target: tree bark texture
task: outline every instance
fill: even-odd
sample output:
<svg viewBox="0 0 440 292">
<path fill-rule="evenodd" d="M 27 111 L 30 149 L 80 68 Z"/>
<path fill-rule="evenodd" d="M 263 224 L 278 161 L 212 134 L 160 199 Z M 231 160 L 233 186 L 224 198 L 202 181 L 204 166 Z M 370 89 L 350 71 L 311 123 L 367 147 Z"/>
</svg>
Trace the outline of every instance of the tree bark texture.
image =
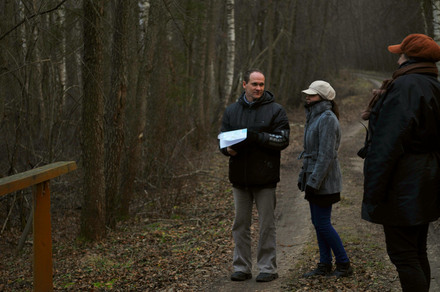
<svg viewBox="0 0 440 292">
<path fill-rule="evenodd" d="M 139 73 L 137 82 L 135 114 L 134 129 L 134 134 L 130 142 L 127 156 L 127 160 L 126 170 L 122 184 L 121 216 L 125 217 L 129 215 L 129 208 L 132 196 L 135 189 L 135 179 L 141 169 L 143 164 L 142 159 L 142 146 L 146 136 L 146 126 L 148 117 L 147 110 L 147 103 L 150 79 L 153 69 L 153 62 L 156 50 L 155 49 L 157 41 L 158 26 L 160 25 L 160 17 L 161 13 L 160 6 L 155 0 L 152 4 L 146 4 L 149 8 L 148 14 L 144 21 L 146 33 L 144 37 L 144 42 Z"/>
<path fill-rule="evenodd" d="M 226 65 L 225 91 L 224 104 L 225 109 L 230 100 L 232 92 L 232 86 L 234 78 L 235 58 L 235 0 L 227 0 L 226 3 L 227 32 L 227 42 Z"/>
<path fill-rule="evenodd" d="M 104 94 L 102 86 L 103 84 L 103 40 L 102 42 L 103 24 L 104 0 L 85 0 L 83 4 L 84 16 L 84 43 L 83 76 L 84 92 L 82 118 L 82 159 L 84 176 L 83 179 L 83 200 L 81 218 L 81 234 L 84 238 L 92 240 L 98 240 L 104 237 L 106 233 L 105 222 L 105 192 L 104 159 L 105 155 L 104 148 Z"/>
<path fill-rule="evenodd" d="M 127 43 L 126 39 L 128 31 L 128 20 L 129 10 L 132 1 L 128 0 L 117 0 L 115 9 L 114 28 L 113 35 L 112 66 L 111 91 L 109 95 L 107 116 L 106 141 L 106 158 L 105 162 L 106 180 L 106 224 L 111 228 L 115 228 L 117 220 L 119 216 L 120 204 L 121 164 L 124 147 L 124 132 L 125 112 L 127 89 Z"/>
</svg>

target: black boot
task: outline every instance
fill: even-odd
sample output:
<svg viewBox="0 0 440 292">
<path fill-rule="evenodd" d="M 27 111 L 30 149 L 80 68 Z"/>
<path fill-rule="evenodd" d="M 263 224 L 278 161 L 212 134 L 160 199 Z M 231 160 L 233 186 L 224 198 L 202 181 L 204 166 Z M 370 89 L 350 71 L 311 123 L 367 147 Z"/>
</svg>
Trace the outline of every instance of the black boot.
<svg viewBox="0 0 440 292">
<path fill-rule="evenodd" d="M 332 276 L 341 277 L 347 277 L 353 274 L 353 270 L 351 266 L 350 267 L 350 262 L 346 262 L 348 263 L 336 263 L 336 268 L 332 275 Z"/>
<path fill-rule="evenodd" d="M 327 276 L 331 274 L 332 268 L 332 264 L 322 263 L 318 263 L 317 268 L 309 272 L 304 274 L 303 277 L 307 277 L 306 278 L 314 276 Z"/>
</svg>

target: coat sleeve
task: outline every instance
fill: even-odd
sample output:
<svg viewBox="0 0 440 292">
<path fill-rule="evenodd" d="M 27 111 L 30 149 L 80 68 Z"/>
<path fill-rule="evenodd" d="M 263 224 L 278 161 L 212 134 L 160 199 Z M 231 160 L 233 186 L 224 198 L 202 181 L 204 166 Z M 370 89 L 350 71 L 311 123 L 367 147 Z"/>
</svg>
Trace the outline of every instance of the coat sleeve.
<svg viewBox="0 0 440 292">
<path fill-rule="evenodd" d="M 278 109 L 274 114 L 273 123 L 273 127 L 271 132 L 266 132 L 260 133 L 259 144 L 264 147 L 280 151 L 288 147 L 289 143 L 290 131 L 290 127 L 286 112 L 280 105 Z"/>
<path fill-rule="evenodd" d="M 335 160 L 337 155 L 337 151 L 336 146 L 338 137 L 339 127 L 339 123 L 335 116 L 329 112 L 325 112 L 320 119 L 319 124 L 319 143 L 317 157 L 315 165 L 311 174 L 307 180 L 307 184 L 313 188 L 320 189 L 322 183 L 328 173 L 329 169 L 331 165 Z"/>
<path fill-rule="evenodd" d="M 365 159 L 364 172 L 364 203 L 376 204 L 387 199 L 386 195 L 388 186 L 394 171 L 395 171 L 395 166 L 399 158 L 404 152 L 403 142 L 410 126 L 412 118 L 408 94 L 412 90 L 400 82 L 396 82 L 389 90 L 379 110 L 377 119 L 374 125 L 374 132 L 371 138 L 371 146 Z"/>
</svg>

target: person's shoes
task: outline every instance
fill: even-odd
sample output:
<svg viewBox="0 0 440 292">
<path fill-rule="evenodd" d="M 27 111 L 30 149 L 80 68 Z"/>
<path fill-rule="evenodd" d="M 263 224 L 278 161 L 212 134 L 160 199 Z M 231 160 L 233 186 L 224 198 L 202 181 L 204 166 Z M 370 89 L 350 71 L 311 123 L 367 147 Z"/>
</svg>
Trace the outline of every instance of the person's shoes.
<svg viewBox="0 0 440 292">
<path fill-rule="evenodd" d="M 257 282 L 269 282 L 274 280 L 278 278 L 278 273 L 261 273 L 257 276 L 256 281 Z"/>
<path fill-rule="evenodd" d="M 331 275 L 332 268 L 332 264 L 324 263 L 318 263 L 317 268 L 307 273 L 303 274 L 303 277 L 308 278 L 308 277 L 319 276 L 327 276 Z"/>
<path fill-rule="evenodd" d="M 341 277 L 347 277 L 353 274 L 353 270 L 351 266 L 350 267 L 350 262 L 346 262 L 348 263 L 336 263 L 336 268 L 332 275 L 332 276 Z"/>
<path fill-rule="evenodd" d="M 234 281 L 244 281 L 252 278 L 252 274 L 250 273 L 246 273 L 239 271 L 235 272 L 231 275 L 231 280 Z"/>
</svg>

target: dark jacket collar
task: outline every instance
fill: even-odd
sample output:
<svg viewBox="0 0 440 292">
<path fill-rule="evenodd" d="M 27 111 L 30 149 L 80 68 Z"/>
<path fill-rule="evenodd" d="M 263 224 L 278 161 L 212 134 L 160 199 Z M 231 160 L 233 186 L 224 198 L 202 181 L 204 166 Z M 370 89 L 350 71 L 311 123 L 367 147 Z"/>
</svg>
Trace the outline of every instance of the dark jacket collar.
<svg viewBox="0 0 440 292">
<path fill-rule="evenodd" d="M 237 101 L 238 102 L 244 106 L 250 107 L 254 107 L 269 103 L 274 102 L 275 100 L 273 93 L 272 93 L 269 91 L 264 91 L 263 95 L 258 99 L 251 103 L 250 103 L 245 100 L 245 92 L 242 93 Z"/>
<path fill-rule="evenodd" d="M 306 107 L 307 117 L 308 118 L 310 118 L 319 115 L 325 111 L 328 110 L 332 109 L 332 105 L 331 101 L 326 100 L 322 100 L 308 107 Z"/>
</svg>

